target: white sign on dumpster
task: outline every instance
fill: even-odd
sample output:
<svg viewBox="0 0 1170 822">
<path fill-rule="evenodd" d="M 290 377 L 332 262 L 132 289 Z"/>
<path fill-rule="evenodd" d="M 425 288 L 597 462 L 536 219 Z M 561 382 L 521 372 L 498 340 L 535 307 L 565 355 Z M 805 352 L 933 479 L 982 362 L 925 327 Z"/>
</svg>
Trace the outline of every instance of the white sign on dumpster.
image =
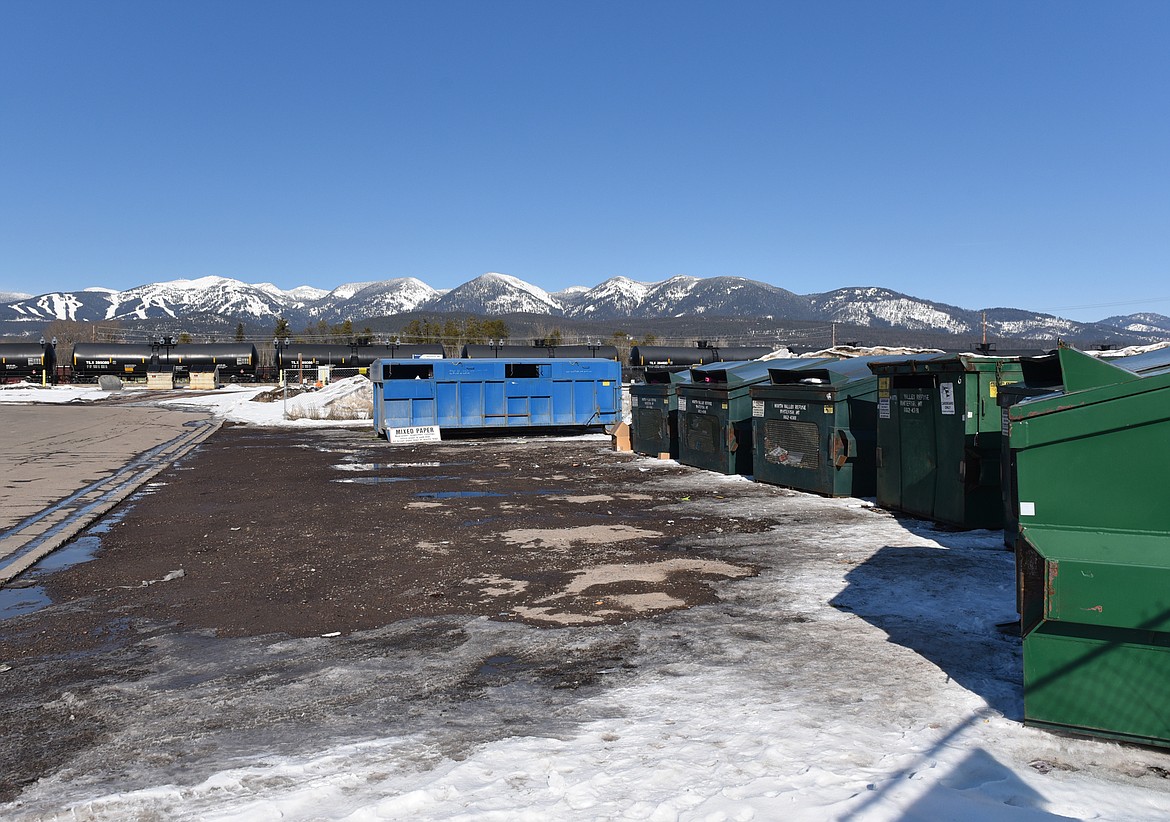
<svg viewBox="0 0 1170 822">
<path fill-rule="evenodd" d="M 955 389 L 953 383 L 941 383 L 939 386 L 940 408 L 941 413 L 947 415 L 955 415 Z"/>
<path fill-rule="evenodd" d="M 439 426 L 435 425 L 421 426 L 397 428 L 388 428 L 387 433 L 388 442 L 394 444 L 409 444 L 441 441 Z"/>
</svg>

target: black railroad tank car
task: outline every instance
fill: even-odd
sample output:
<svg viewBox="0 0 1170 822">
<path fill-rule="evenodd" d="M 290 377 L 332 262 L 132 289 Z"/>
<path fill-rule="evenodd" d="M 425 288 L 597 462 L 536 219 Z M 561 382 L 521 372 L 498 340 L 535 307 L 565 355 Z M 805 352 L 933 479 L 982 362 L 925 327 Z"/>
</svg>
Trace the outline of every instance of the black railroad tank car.
<svg viewBox="0 0 1170 822">
<path fill-rule="evenodd" d="M 559 359 L 582 359 L 597 358 L 615 361 L 620 360 L 620 355 L 616 346 L 608 345 L 558 345 L 549 348 L 551 357 Z"/>
<path fill-rule="evenodd" d="M 373 360 L 380 359 L 441 359 L 446 357 L 444 346 L 437 343 L 427 344 L 388 344 L 384 346 L 374 346 L 362 347 L 363 356 L 367 356 L 371 359 L 367 365 L 372 364 Z"/>
<path fill-rule="evenodd" d="M 736 347 L 634 346 L 631 350 L 629 365 L 636 367 L 660 367 L 701 365 L 714 362 L 746 361 L 758 359 L 771 353 L 774 349 L 770 347 Z"/>
<path fill-rule="evenodd" d="M 478 344 L 465 344 L 462 349 L 461 358 L 468 359 L 530 359 L 535 358 L 542 359 L 549 358 L 549 348 L 542 346 L 502 345 L 497 346 Z"/>
<path fill-rule="evenodd" d="M 772 353 L 776 349 L 772 347 L 750 346 L 726 346 L 713 348 L 716 356 L 715 362 L 735 362 L 757 360 Z"/>
<path fill-rule="evenodd" d="M 397 344 L 362 346 L 343 344 L 328 345 L 322 344 L 302 344 L 291 342 L 278 349 L 278 364 L 283 371 L 327 365 L 339 368 L 369 368 L 376 359 L 428 359 L 443 358 L 446 352 L 441 344 Z"/>
<path fill-rule="evenodd" d="M 76 382 L 91 382 L 106 374 L 124 378 L 144 378 L 157 354 L 150 344 L 103 343 L 76 343 L 73 348 L 72 357 L 72 379 Z"/>
<path fill-rule="evenodd" d="M 218 371 L 223 381 L 249 381 L 255 379 L 258 356 L 254 345 L 243 343 L 182 344 L 171 346 L 125 343 L 76 343 L 73 350 L 72 367 L 73 380 L 80 382 L 94 381 L 106 373 L 126 379 L 144 379 L 149 371 L 170 371 L 180 377 L 192 371 L 201 372 Z"/>
<path fill-rule="evenodd" d="M 639 367 L 652 366 L 685 366 L 700 365 L 716 361 L 714 349 L 706 348 L 678 346 L 632 346 L 629 362 L 631 366 Z"/>
<path fill-rule="evenodd" d="M 205 344 L 182 344 L 171 347 L 169 351 L 164 347 L 158 349 L 159 365 L 164 369 L 171 367 L 176 373 L 205 372 L 218 371 L 220 380 L 230 382 L 255 381 L 258 362 L 258 355 L 255 346 L 249 343 L 209 343 Z"/>
<path fill-rule="evenodd" d="M 43 346 L 37 343 L 0 343 L 0 381 L 17 381 L 24 380 L 40 382 L 43 377 L 50 380 L 54 379 L 56 365 L 55 352 L 52 346 Z"/>
<path fill-rule="evenodd" d="M 601 345 L 595 346 L 579 345 L 539 346 L 505 345 L 497 346 L 476 344 L 465 344 L 460 357 L 468 359 L 489 359 L 493 358 L 506 359 L 536 358 L 541 359 L 549 358 L 560 359 L 592 359 L 597 358 L 618 361 L 619 353 L 616 347 L 611 345 Z"/>
</svg>

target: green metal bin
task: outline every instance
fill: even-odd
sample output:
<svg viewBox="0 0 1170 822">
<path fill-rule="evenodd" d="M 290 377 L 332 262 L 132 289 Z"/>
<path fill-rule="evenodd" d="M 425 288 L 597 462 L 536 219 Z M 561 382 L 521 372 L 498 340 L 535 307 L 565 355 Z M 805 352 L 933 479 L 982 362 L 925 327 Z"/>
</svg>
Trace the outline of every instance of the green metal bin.
<svg viewBox="0 0 1170 822">
<path fill-rule="evenodd" d="M 1020 518 L 1017 564 L 1024 658 L 1024 719 L 1027 724 L 1170 747 L 1170 496 L 1161 470 L 1170 458 L 1170 368 L 1138 374 L 1069 349 L 1060 350 L 1064 393 L 1022 401 L 1009 409 L 1010 440 L 1016 467 Z"/>
<path fill-rule="evenodd" d="M 678 410 L 678 386 L 691 381 L 690 370 L 676 370 L 648 368 L 645 373 L 646 382 L 633 384 L 630 388 L 631 404 L 631 448 L 636 453 L 655 456 L 667 453 L 674 459 L 679 458 Z"/>
<path fill-rule="evenodd" d="M 877 461 L 877 505 L 963 529 L 999 529 L 1004 524 L 1000 482 L 1001 418 L 997 398 L 1000 386 L 1021 380 L 1019 359 L 963 354 L 940 354 L 932 357 L 871 364 L 871 369 L 878 378 Z"/>
<path fill-rule="evenodd" d="M 1055 351 L 1046 355 L 1020 358 L 1022 382 L 1001 386 L 998 398 L 1001 414 L 1003 436 L 1001 442 L 1001 479 L 1004 514 L 1004 543 L 1010 548 L 1015 549 L 1019 518 L 1016 488 L 1016 472 L 1007 434 L 1009 409 L 1014 405 L 1027 399 L 1048 394 L 1066 392 L 1060 355 Z M 1170 367 L 1170 346 L 1139 354 L 1100 360 L 1138 374 L 1154 373 Z M 1095 386 L 1097 382 L 1095 363 L 1090 359 L 1069 360 L 1070 376 L 1076 389 Z"/>
<path fill-rule="evenodd" d="M 751 386 L 753 404 L 754 478 L 758 481 L 830 496 L 873 496 L 876 492 L 876 443 L 878 379 L 870 369 L 871 363 L 908 361 L 904 355 L 847 359 L 812 368 L 770 370 L 770 382 Z"/>
<path fill-rule="evenodd" d="M 725 474 L 751 474 L 753 469 L 752 416 L 751 386 L 770 378 L 769 368 L 792 368 L 813 367 L 827 360 L 794 358 L 762 361 L 712 363 L 694 367 L 690 370 L 691 383 L 678 385 L 678 405 L 680 438 L 679 461 L 685 464 Z"/>
</svg>

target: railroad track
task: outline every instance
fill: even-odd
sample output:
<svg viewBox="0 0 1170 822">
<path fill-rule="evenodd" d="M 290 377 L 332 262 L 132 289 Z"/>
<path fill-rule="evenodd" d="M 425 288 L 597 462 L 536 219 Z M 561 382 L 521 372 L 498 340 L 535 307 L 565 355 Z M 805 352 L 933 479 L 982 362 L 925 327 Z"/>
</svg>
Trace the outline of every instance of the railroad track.
<svg viewBox="0 0 1170 822">
<path fill-rule="evenodd" d="M 44 557 L 64 544 L 179 458 L 206 439 L 220 427 L 221 420 L 209 419 L 189 422 L 182 434 L 141 454 L 111 475 L 90 484 L 0 533 L 0 585 L 7 583 L 33 566 Z"/>
</svg>

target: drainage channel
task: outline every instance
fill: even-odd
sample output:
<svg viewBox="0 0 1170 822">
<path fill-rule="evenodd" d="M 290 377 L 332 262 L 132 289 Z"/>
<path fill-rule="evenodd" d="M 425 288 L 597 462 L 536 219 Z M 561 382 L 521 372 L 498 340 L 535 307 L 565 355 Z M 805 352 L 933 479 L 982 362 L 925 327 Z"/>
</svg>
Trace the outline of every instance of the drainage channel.
<svg viewBox="0 0 1170 822">
<path fill-rule="evenodd" d="M 217 430 L 222 422 L 218 420 L 206 420 L 186 423 L 188 430 L 176 437 L 143 453 L 112 475 L 92 483 L 42 511 L 25 519 L 7 531 L 0 532 L 0 586 L 15 578 L 76 535 L 89 523 L 109 510 Z"/>
</svg>

